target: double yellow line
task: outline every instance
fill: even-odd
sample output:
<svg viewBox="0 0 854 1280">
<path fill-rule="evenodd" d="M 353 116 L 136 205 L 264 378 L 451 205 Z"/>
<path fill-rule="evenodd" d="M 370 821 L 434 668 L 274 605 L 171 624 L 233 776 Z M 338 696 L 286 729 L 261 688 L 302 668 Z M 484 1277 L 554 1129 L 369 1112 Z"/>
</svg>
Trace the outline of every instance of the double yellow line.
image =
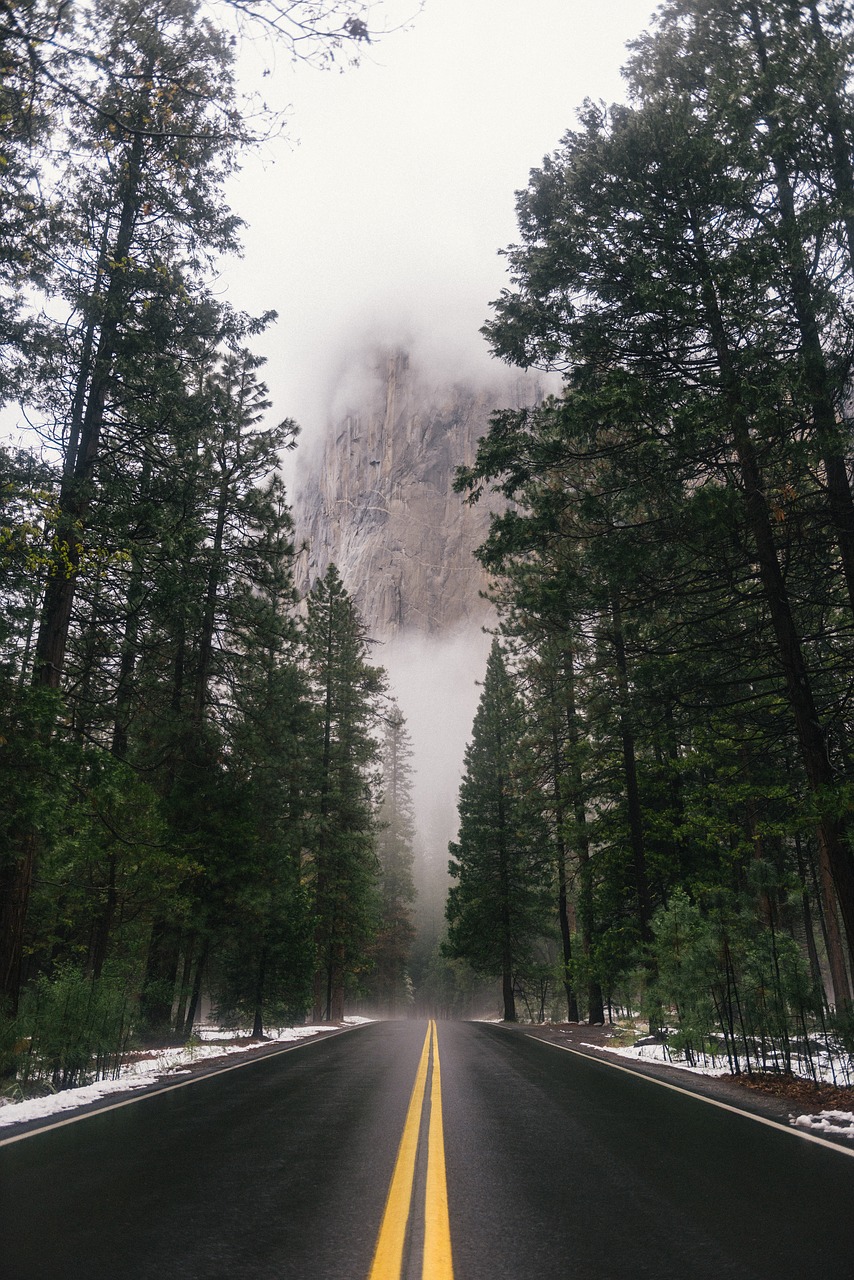
<svg viewBox="0 0 854 1280">
<path fill-rule="evenodd" d="M 426 1185 L 424 1209 L 424 1238 L 421 1280 L 453 1280 L 453 1272 L 448 1210 L 442 1113 L 440 1066 L 436 1024 L 431 1018 L 426 1034 L 368 1280 L 401 1280 L 404 1246 L 411 1213 L 419 1135 L 427 1092 L 427 1080 L 432 1050 L 432 1069 L 430 1082 Z"/>
</svg>

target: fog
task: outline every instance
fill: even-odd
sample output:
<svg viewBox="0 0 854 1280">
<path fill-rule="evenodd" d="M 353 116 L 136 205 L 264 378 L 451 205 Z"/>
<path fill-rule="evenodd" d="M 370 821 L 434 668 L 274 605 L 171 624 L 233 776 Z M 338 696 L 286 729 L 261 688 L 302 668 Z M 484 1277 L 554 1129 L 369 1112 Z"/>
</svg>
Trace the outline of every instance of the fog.
<svg viewBox="0 0 854 1280">
<path fill-rule="evenodd" d="M 222 285 L 232 300 L 254 312 L 275 307 L 281 318 L 259 344 L 269 359 L 267 373 L 278 413 L 296 418 L 307 435 L 323 428 L 333 394 L 335 374 L 354 344 L 418 346 L 424 360 L 442 368 L 446 379 L 483 377 L 489 357 L 478 331 L 505 282 L 505 265 L 497 252 L 516 238 L 514 191 L 525 187 L 529 171 L 557 146 L 584 97 L 610 100 L 622 96 L 619 68 L 625 60 L 625 42 L 649 25 L 650 0 L 428 0 L 409 26 L 362 48 L 362 65 L 341 74 L 292 65 L 262 41 L 243 57 L 243 77 L 279 109 L 289 106 L 286 138 L 265 144 L 231 183 L 231 203 L 248 224 L 244 261 L 230 265 Z M 391 26 L 411 15 L 417 0 L 388 0 L 375 14 Z"/>
<path fill-rule="evenodd" d="M 258 344 L 269 360 L 266 373 L 278 415 L 296 418 L 304 432 L 295 465 L 304 473 L 327 426 L 369 399 L 373 351 L 380 347 L 408 350 L 423 380 L 486 387 L 510 378 L 491 358 L 479 331 L 507 278 L 499 250 L 516 240 L 515 193 L 575 121 L 575 112 L 585 98 L 612 100 L 623 96 L 619 70 L 625 59 L 625 42 L 647 27 L 653 6 L 646 0 L 428 0 L 409 26 L 362 49 L 362 65 L 341 75 L 283 63 L 263 44 L 244 56 L 243 73 L 278 108 L 290 104 L 287 141 L 272 142 L 250 161 L 233 184 L 232 204 L 248 223 L 245 260 L 223 281 L 233 302 L 255 312 L 274 307 L 281 317 Z M 385 667 L 412 737 L 415 756 L 420 928 L 434 936 L 441 924 L 449 840 L 455 836 L 457 791 L 491 637 L 471 627 L 440 639 L 411 633 L 376 646 L 373 659 Z M 376 11 L 392 26 L 413 14 L 415 0 L 391 0 Z"/>
<path fill-rule="evenodd" d="M 375 659 L 388 670 L 394 696 L 405 718 L 413 745 L 416 773 L 414 791 L 419 853 L 424 862 L 417 870 L 423 916 L 434 916 L 439 893 L 444 896 L 449 841 L 456 837 L 457 823 L 456 804 L 464 753 L 480 694 L 478 683 L 484 675 L 491 637 L 479 629 L 468 628 L 443 637 L 403 634 L 376 648 Z"/>
</svg>

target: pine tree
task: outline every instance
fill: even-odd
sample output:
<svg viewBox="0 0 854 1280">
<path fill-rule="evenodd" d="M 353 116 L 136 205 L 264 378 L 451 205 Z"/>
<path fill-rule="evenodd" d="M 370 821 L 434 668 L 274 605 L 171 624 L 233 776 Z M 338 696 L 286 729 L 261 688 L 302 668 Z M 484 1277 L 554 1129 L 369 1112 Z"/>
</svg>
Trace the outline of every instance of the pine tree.
<svg viewBox="0 0 854 1280">
<path fill-rule="evenodd" d="M 279 483 L 266 480 L 277 469 L 280 451 L 293 442 L 294 425 L 265 428 L 261 422 L 269 404 L 257 371 L 261 362 L 244 350 L 228 352 L 206 378 L 186 437 L 175 441 L 185 468 L 172 467 L 178 486 L 165 505 L 175 512 L 175 560 L 152 581 L 151 596 L 169 665 L 164 672 L 158 645 L 153 669 L 144 666 L 137 677 L 147 705 L 150 740 L 140 764 L 150 768 L 152 747 L 157 760 L 156 775 L 176 845 L 198 867 L 187 928 L 187 903 L 173 903 L 153 921 L 143 1005 L 150 1027 L 168 1030 L 181 952 L 196 951 L 195 968 L 213 945 L 213 922 L 227 918 L 242 849 L 251 868 L 255 838 L 234 825 L 258 777 L 240 778 L 231 740 L 249 709 L 244 700 L 265 696 L 256 686 L 249 654 L 264 663 L 270 683 L 281 677 L 282 645 L 291 625 L 290 520 Z M 283 738 L 280 749 L 293 754 Z M 182 569 L 176 584 L 175 565 Z M 281 728 L 292 721 L 288 712 Z"/>
<path fill-rule="evenodd" d="M 374 771 L 379 749 L 374 733 L 384 681 L 382 670 L 368 664 L 368 644 L 362 624 L 333 564 L 316 585 L 308 598 L 306 629 L 306 669 L 313 695 L 314 716 L 306 746 L 308 777 L 305 804 L 305 870 L 315 921 L 314 1020 L 339 1021 L 343 1018 L 345 978 L 363 968 L 376 910 L 377 872 L 374 820 Z"/>
<path fill-rule="evenodd" d="M 407 1006 L 411 999 L 408 974 L 410 953 L 415 934 L 412 916 L 412 904 L 416 898 L 413 877 L 415 821 L 412 793 L 412 747 L 405 720 L 397 707 L 393 703 L 385 719 L 385 732 L 382 750 L 382 797 L 377 819 L 377 854 L 379 865 L 379 915 L 376 935 L 371 949 L 374 968 L 369 987 L 379 1005 L 393 1015 Z"/>
<path fill-rule="evenodd" d="M 827 366 L 804 340 L 817 290 L 825 299 L 820 317 L 828 353 L 838 343 L 837 307 L 829 288 L 832 266 L 815 245 L 823 276 L 808 298 L 797 293 L 793 226 L 770 224 L 764 212 L 770 191 L 782 208 L 782 177 L 774 155 L 763 166 L 738 131 L 745 126 L 739 98 L 723 96 L 705 111 L 696 106 L 701 52 L 681 47 L 690 23 L 652 40 L 635 66 L 643 94 L 633 108 L 584 109 L 581 131 L 566 136 L 561 152 L 536 173 L 519 203 L 525 245 L 511 253 L 516 287 L 502 298 L 489 331 L 497 351 L 522 362 L 543 361 L 574 369 L 563 421 L 580 414 L 575 440 L 625 473 L 632 506 L 614 513 L 619 523 L 658 520 L 679 528 L 680 512 L 705 517 L 711 545 L 724 552 L 718 572 L 762 590 L 758 617 L 764 647 L 771 643 L 817 817 L 816 844 L 822 878 L 832 882 L 850 940 L 854 933 L 854 866 L 836 802 L 844 766 L 832 728 L 843 686 L 832 689 L 850 656 L 850 624 L 841 622 L 837 550 L 845 525 L 841 506 L 827 503 L 840 429 L 827 423 Z M 834 985 L 841 1003 L 849 996 L 844 957 L 833 947 Z M 673 511 L 641 513 L 669 490 L 679 499 Z M 818 651 L 810 637 L 832 629 L 837 652 Z M 834 357 L 837 398 L 844 383 L 847 355 Z M 634 848 L 640 850 L 637 797 L 630 799 Z M 784 287 L 788 305 L 769 309 L 767 298 Z M 742 8 L 748 45 L 755 35 L 748 4 Z M 736 637 L 741 625 L 733 599 L 726 606 Z M 710 563 L 695 555 L 696 568 L 708 579 Z M 708 6 L 709 21 L 731 6 Z M 654 53 L 656 74 L 644 78 Z M 627 784 L 633 771 L 626 751 Z"/>
<path fill-rule="evenodd" d="M 303 750 L 311 710 L 305 676 L 299 665 L 300 638 L 294 611 L 292 524 L 281 480 L 275 476 L 254 494 L 254 505 L 243 503 L 244 521 L 257 529 L 250 556 L 243 557 L 244 581 L 232 582 L 231 620 L 228 630 L 234 661 L 228 678 L 234 702 L 227 714 L 230 768 L 239 781 L 240 829 L 214 873 L 205 909 L 214 1001 L 222 1014 L 251 1019 L 254 1036 L 262 1036 L 265 1025 L 303 1017 L 310 999 L 313 970 L 312 916 L 300 864 L 301 809 L 307 780 Z"/>
<path fill-rule="evenodd" d="M 71 377 L 71 394 L 57 427 L 65 432 L 63 478 L 53 539 L 56 561 L 43 602 L 36 656 L 35 680 L 51 688 L 60 685 L 89 510 L 98 493 L 100 457 L 121 446 L 127 362 L 151 359 L 160 364 L 162 331 L 147 322 L 146 312 L 181 305 L 184 293 L 197 294 L 202 273 L 214 254 L 236 248 L 236 219 L 222 206 L 220 186 L 229 169 L 240 126 L 233 94 L 230 46 L 201 21 L 191 0 L 165 0 L 141 16 L 132 1 L 108 13 L 93 12 L 93 36 L 100 35 L 104 61 L 113 68 L 95 119 L 86 112 L 70 131 L 69 151 L 80 158 L 63 180 L 72 185 L 80 258 L 70 262 L 60 286 L 83 321 Z"/>
<path fill-rule="evenodd" d="M 235 220 L 220 199 L 220 186 L 241 131 L 232 88 L 233 51 L 225 38 L 200 21 L 191 0 L 164 0 L 143 13 L 131 0 L 119 6 L 93 6 L 91 13 L 89 79 L 78 84 L 77 109 L 69 109 L 64 125 L 71 161 L 59 180 L 56 205 L 64 205 L 69 256 L 52 274 L 52 288 L 66 297 L 74 317 L 63 353 L 38 371 L 43 384 L 40 409 L 55 416 L 57 436 L 63 443 L 62 477 L 51 520 L 49 559 L 36 634 L 33 683 L 53 691 L 61 688 L 80 581 L 100 559 L 99 507 L 104 499 L 104 461 L 122 458 L 131 474 L 140 455 L 136 406 L 146 405 L 149 392 L 142 370 L 159 386 L 179 353 L 175 335 L 184 335 L 188 310 L 199 320 L 198 298 L 211 255 L 234 247 Z M 24 825 L 0 878 L 0 916 L 9 923 L 0 942 L 0 991 L 15 1007 L 29 896 L 39 833 Z M 93 652 L 85 660 L 87 675 L 82 686 L 88 696 Z M 93 594 L 98 595 L 101 574 L 92 572 Z M 97 71 L 102 62 L 112 70 L 106 78 Z"/>
<path fill-rule="evenodd" d="M 460 791 L 459 808 L 460 824 L 458 840 L 450 845 L 449 872 L 456 882 L 449 891 L 446 912 L 449 924 L 446 954 L 466 959 L 477 972 L 501 977 L 504 1021 L 516 1021 L 515 977 L 530 959 L 533 941 L 546 929 L 544 901 L 548 875 L 547 844 L 528 790 L 531 780 L 523 758 L 524 715 L 497 639 L 489 655 L 482 693 L 465 758 L 465 772 Z"/>
<path fill-rule="evenodd" d="M 56 119 L 56 102 L 49 83 L 40 75 L 32 50 L 45 47 L 68 23 L 68 15 L 48 2 L 34 0 L 25 6 L 3 4 L 0 8 L 0 163 L 0 331 L 0 404 L 23 392 L 31 382 L 24 360 L 32 360 L 44 337 L 44 324 L 25 312 L 26 292 L 44 287 L 50 275 L 52 215 L 41 184 L 51 129 Z"/>
</svg>

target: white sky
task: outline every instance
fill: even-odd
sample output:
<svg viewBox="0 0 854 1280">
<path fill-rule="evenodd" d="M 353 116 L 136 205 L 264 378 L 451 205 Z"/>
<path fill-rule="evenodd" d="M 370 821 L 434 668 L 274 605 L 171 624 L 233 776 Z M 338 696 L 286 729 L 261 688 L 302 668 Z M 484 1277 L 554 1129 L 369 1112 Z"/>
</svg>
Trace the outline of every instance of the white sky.
<svg viewBox="0 0 854 1280">
<path fill-rule="evenodd" d="M 341 73 L 295 64 L 261 38 L 241 56 L 244 79 L 278 109 L 288 109 L 287 134 L 264 145 L 229 184 L 228 203 L 246 222 L 243 259 L 224 262 L 218 292 L 254 315 L 273 308 L 280 314 L 276 325 L 252 345 L 269 360 L 265 376 L 271 390 L 275 418 L 294 417 L 309 437 L 324 425 L 342 363 L 373 340 L 416 345 L 442 379 L 483 370 L 489 356 L 478 332 L 506 279 L 499 250 L 516 240 L 514 194 L 573 124 L 583 98 L 622 98 L 619 70 L 625 59 L 625 42 L 648 27 L 656 0 L 427 0 L 417 14 L 418 0 L 377 0 L 374 13 L 391 29 L 411 18 L 411 24 L 361 48 L 362 64 Z M 0 416 L 0 435 L 28 444 L 17 409 L 9 406 Z"/>
<path fill-rule="evenodd" d="M 277 415 L 295 417 L 308 432 L 320 425 L 342 356 L 368 339 L 417 340 L 454 374 L 486 358 L 479 331 L 506 277 L 498 251 L 516 238 L 514 193 L 575 120 L 575 111 L 586 96 L 611 100 L 622 96 L 619 69 L 625 59 L 624 43 L 648 26 L 654 0 L 428 0 L 409 29 L 391 34 L 365 51 L 361 67 L 340 74 L 291 65 L 281 54 L 260 87 L 275 106 L 291 105 L 289 139 L 273 142 L 247 164 L 230 189 L 233 209 L 249 222 L 244 261 L 228 266 L 223 282 L 234 302 L 252 312 L 275 308 L 281 319 L 260 345 L 270 362 L 267 371 Z M 388 0 L 383 11 L 391 21 L 411 15 L 417 0 Z M 247 77 L 270 52 L 246 58 Z"/>
</svg>

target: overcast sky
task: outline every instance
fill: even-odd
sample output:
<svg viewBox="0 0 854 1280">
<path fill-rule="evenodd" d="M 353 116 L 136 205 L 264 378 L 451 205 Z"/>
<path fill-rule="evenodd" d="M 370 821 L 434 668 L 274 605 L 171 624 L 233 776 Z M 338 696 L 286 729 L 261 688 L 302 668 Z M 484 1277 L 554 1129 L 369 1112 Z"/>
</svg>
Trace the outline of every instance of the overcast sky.
<svg viewBox="0 0 854 1280">
<path fill-rule="evenodd" d="M 228 267 L 223 284 L 234 301 L 252 312 L 275 308 L 281 319 L 262 343 L 277 415 L 295 417 L 308 433 L 321 427 L 342 359 L 367 340 L 417 341 L 451 376 L 486 357 L 478 331 L 506 277 L 497 250 L 515 240 L 514 193 L 573 123 L 584 97 L 611 100 L 623 96 L 619 70 L 625 59 L 625 42 L 647 27 L 655 5 L 649 0 L 428 0 L 407 30 L 391 34 L 366 50 L 360 67 L 341 74 L 293 66 L 280 56 L 262 88 L 279 107 L 290 103 L 289 140 L 268 144 L 231 185 L 232 207 L 249 222 L 244 260 Z M 416 0 L 389 0 L 383 10 L 391 21 L 412 13 Z"/>
<path fill-rule="evenodd" d="M 339 384 L 351 385 L 350 363 L 373 341 L 410 344 L 438 383 L 485 369 L 489 355 L 478 332 L 506 278 L 498 250 L 516 239 L 514 193 L 575 122 L 575 111 L 586 97 L 609 100 L 624 96 L 619 71 L 625 59 L 625 43 L 648 26 L 653 0 L 428 0 L 408 30 L 389 36 L 365 52 L 361 67 L 341 75 L 294 67 L 282 60 L 260 84 L 279 108 L 290 103 L 290 143 L 273 143 L 232 183 L 232 207 L 249 222 L 243 263 L 228 268 L 223 283 L 234 302 L 256 313 L 275 307 L 281 319 L 262 341 L 276 415 L 296 418 L 308 439 L 319 437 Z M 409 635 L 376 655 L 388 671 L 414 741 L 419 835 L 443 890 L 447 843 L 456 828 L 456 801 L 464 747 L 478 699 L 488 639 L 470 634 L 436 639 Z M 391 0 L 385 7 L 392 20 L 412 12 L 413 0 Z"/>
</svg>

